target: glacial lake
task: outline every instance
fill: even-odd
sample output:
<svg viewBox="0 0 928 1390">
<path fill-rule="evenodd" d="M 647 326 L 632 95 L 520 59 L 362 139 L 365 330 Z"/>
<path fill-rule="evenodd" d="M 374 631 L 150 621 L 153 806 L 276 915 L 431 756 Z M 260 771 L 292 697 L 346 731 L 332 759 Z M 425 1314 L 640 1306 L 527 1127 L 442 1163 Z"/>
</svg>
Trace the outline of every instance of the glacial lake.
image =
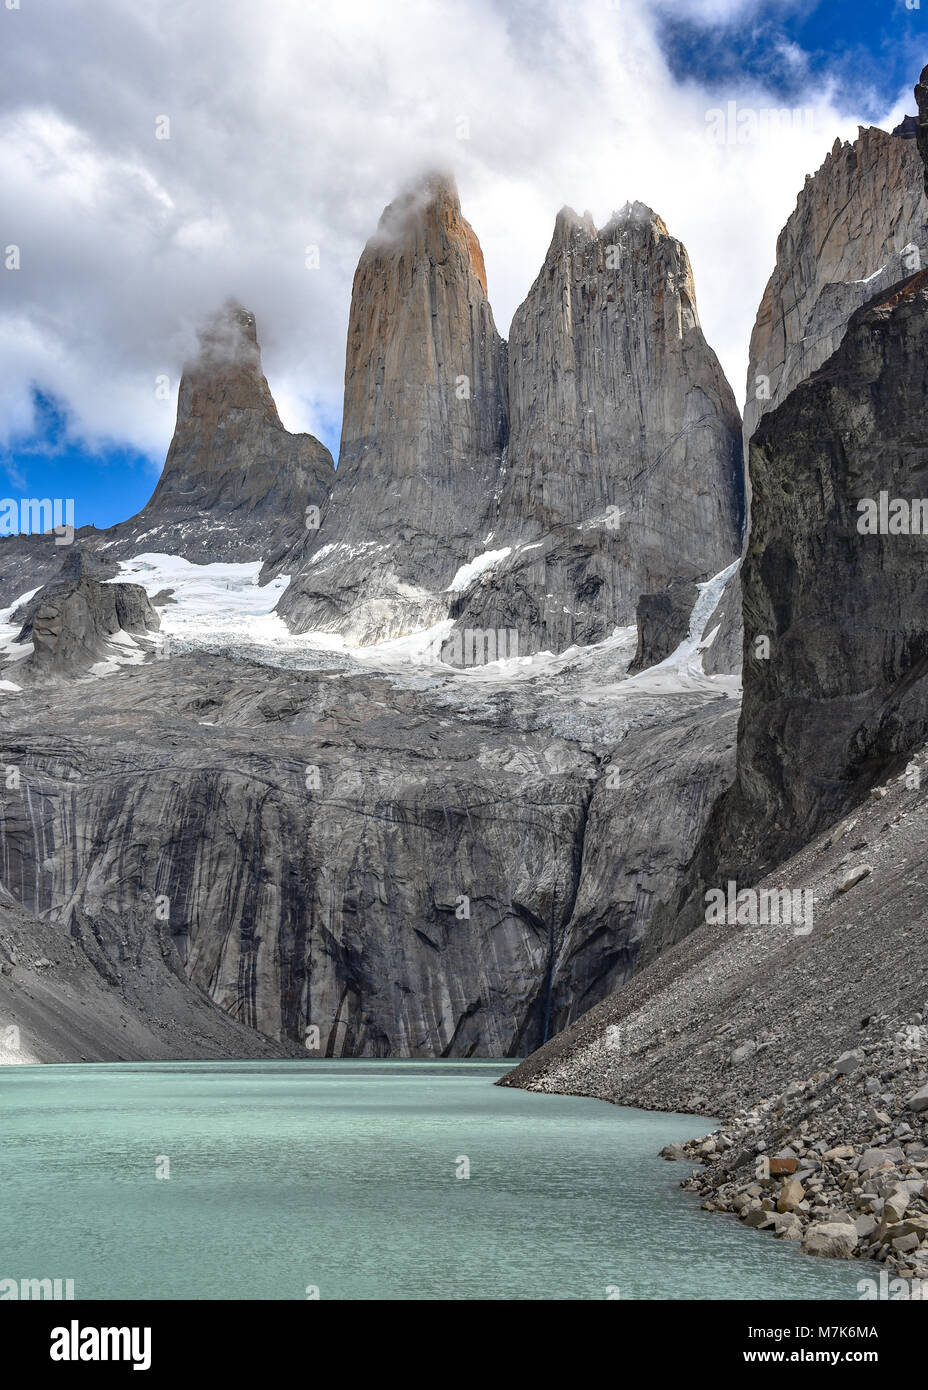
<svg viewBox="0 0 928 1390">
<path fill-rule="evenodd" d="M 317 1288 L 320 1299 L 730 1299 L 857 1300 L 856 1284 L 873 1266 L 807 1258 L 790 1244 L 743 1228 L 734 1218 L 705 1213 L 678 1185 L 690 1168 L 656 1157 L 662 1145 L 711 1130 L 705 1118 L 634 1111 L 591 1100 L 531 1094 L 492 1085 L 512 1064 L 494 1061 L 297 1061 L 0 1067 L 0 1278 L 72 1278 L 76 1298 L 300 1300 Z"/>
</svg>

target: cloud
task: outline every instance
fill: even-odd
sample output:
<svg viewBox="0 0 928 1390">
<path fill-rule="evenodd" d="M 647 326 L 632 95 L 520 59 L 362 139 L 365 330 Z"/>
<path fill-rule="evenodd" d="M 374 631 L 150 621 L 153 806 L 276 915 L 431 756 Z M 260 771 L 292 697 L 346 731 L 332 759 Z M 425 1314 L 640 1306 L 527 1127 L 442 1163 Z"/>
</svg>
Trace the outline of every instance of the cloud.
<svg viewBox="0 0 928 1390">
<path fill-rule="evenodd" d="M 425 166 L 452 168 L 485 254 L 491 302 L 502 334 L 540 267 L 561 204 L 591 209 L 599 226 L 628 199 L 648 202 L 689 249 L 704 329 L 741 398 L 753 315 L 774 261 L 775 241 L 807 173 L 818 167 L 837 134 L 853 139 L 857 123 L 837 117 L 827 88 L 807 93 L 807 116 L 775 138 L 745 144 L 712 143 L 706 116 L 720 96 L 672 79 L 658 45 L 660 0 L 525 0 L 517 6 L 494 0 L 412 0 L 390 7 L 377 0 L 197 0 L 98 0 L 92 10 L 49 0 L 3 14 L 9 73 L 0 96 L 0 181 L 6 192 L 0 244 L 20 246 L 21 270 L 0 272 L 0 438 L 29 426 L 33 384 L 63 400 L 72 431 L 97 446 L 111 439 L 145 451 L 160 463 L 173 429 L 174 401 L 156 388 L 165 375 L 172 386 L 206 316 L 231 295 L 255 314 L 267 373 L 284 422 L 292 429 L 329 430 L 340 412 L 350 286 L 358 256 L 386 204 Z M 750 10 L 753 0 L 701 0 L 698 13 L 717 21 Z M 746 82 L 725 96 L 759 112 L 777 104 L 760 86 Z"/>
</svg>

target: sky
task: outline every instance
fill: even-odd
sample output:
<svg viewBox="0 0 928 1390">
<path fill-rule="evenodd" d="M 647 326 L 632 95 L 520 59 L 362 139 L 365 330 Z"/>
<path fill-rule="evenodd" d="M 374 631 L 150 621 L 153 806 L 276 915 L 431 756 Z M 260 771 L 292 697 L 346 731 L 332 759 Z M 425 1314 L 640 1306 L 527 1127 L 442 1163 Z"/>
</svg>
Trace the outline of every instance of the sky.
<svg viewBox="0 0 928 1390">
<path fill-rule="evenodd" d="M 385 204 L 428 167 L 450 168 L 483 248 L 494 317 L 502 335 L 540 268 L 560 206 L 591 211 L 598 226 L 628 199 L 648 203 L 689 250 L 703 329 L 742 402 L 751 327 L 774 260 L 776 238 L 806 177 L 818 168 L 836 138 L 854 139 L 859 124 L 894 125 L 915 108 L 911 89 L 928 59 L 928 0 L 390 0 L 94 0 L 0 0 L 0 493 L 75 498 L 76 524 L 107 525 L 139 510 L 153 490 L 173 430 L 179 374 L 204 319 L 231 295 L 255 313 L 266 375 L 286 427 L 316 433 L 337 457 L 350 288 L 357 259 Z M 755 112 L 755 135 L 741 143 L 718 137 L 717 111 Z M 787 108 L 796 114 L 774 131 L 766 126 L 766 112 Z"/>
</svg>

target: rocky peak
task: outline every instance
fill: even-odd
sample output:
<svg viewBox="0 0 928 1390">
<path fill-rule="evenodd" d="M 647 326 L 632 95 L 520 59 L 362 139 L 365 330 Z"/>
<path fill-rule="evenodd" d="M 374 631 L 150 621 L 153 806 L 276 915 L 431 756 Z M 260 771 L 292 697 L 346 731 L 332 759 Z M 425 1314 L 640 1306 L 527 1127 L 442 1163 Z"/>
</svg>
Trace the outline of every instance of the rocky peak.
<svg viewBox="0 0 928 1390">
<path fill-rule="evenodd" d="M 781 401 L 797 383 L 809 377 L 839 347 L 851 315 L 877 292 L 912 274 L 928 261 L 928 208 L 924 196 L 924 172 L 916 144 L 875 127 L 861 128 L 855 143 L 837 141 L 814 177 L 808 177 L 792 213 L 778 239 L 775 266 L 759 308 L 751 340 L 744 424 L 746 448 L 762 415 Z"/>
<path fill-rule="evenodd" d="M 40 589 L 16 615 L 23 623 L 16 643 L 32 643 L 32 652 L 24 659 L 14 658 L 4 675 L 27 684 L 48 679 L 71 678 L 87 674 L 95 664 L 116 657 L 125 661 L 128 647 L 138 660 L 152 647 L 147 635 L 158 630 L 161 623 L 142 586 L 128 583 L 107 583 L 94 576 L 98 569 L 93 559 L 75 553 L 62 567 L 59 580 Z"/>
<path fill-rule="evenodd" d="M 226 411 L 233 409 L 258 411 L 267 423 L 279 429 L 283 428 L 261 364 L 255 317 L 234 299 L 230 299 L 208 321 L 199 333 L 199 350 L 197 356 L 185 365 L 179 392 L 177 422 L 179 428 L 194 420 L 204 424 L 217 425 Z M 206 461 L 215 467 L 217 460 L 213 455 Z"/>
<path fill-rule="evenodd" d="M 513 320 L 509 345 L 510 442 L 498 509 L 485 548 L 503 555 L 459 592 L 452 614 L 461 628 L 516 630 L 523 652 L 596 642 L 634 621 L 640 595 L 660 593 L 675 580 L 705 580 L 728 566 L 738 553 L 742 512 L 740 420 L 730 388 L 699 327 L 691 267 L 685 250 L 650 207 L 628 202 L 598 231 L 589 215 L 561 209 L 541 271 Z"/>
<path fill-rule="evenodd" d="M 276 560 L 305 533 L 308 506 L 325 510 L 335 469 L 329 451 L 310 434 L 292 434 L 284 429 L 262 368 L 255 316 L 231 299 L 200 330 L 198 355 L 184 367 L 179 389 L 176 427 L 162 474 L 149 503 L 137 516 L 113 529 L 104 548 L 107 558 L 123 558 L 143 550 L 179 554 L 194 562 Z"/>
<path fill-rule="evenodd" d="M 348 329 L 341 450 L 331 509 L 318 538 L 303 545 L 287 564 L 296 575 L 279 608 L 295 628 L 339 631 L 355 644 L 375 641 L 426 626 L 447 614 L 449 586 L 488 523 L 507 434 L 505 345 L 497 333 L 487 296 L 484 260 L 477 237 L 463 216 L 453 179 L 444 174 L 429 174 L 387 207 L 364 249 L 354 279 Z"/>
<path fill-rule="evenodd" d="M 435 257 L 453 247 L 465 258 L 486 295 L 487 289 L 486 271 L 481 247 L 473 230 L 462 214 L 459 195 L 454 178 L 448 172 L 432 171 L 403 192 L 400 197 L 386 207 L 381 215 L 377 229 L 365 248 L 379 259 L 389 259 L 392 254 Z"/>
</svg>

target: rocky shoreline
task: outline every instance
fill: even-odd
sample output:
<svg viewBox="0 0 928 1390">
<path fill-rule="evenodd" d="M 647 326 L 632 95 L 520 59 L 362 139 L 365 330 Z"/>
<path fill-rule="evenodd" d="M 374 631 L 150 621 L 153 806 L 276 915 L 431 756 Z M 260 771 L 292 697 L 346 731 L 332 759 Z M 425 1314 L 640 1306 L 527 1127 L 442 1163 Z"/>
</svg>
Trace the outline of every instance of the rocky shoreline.
<svg viewBox="0 0 928 1390">
<path fill-rule="evenodd" d="M 803 1251 L 811 1256 L 877 1261 L 886 1269 L 889 1284 L 879 1297 L 928 1299 L 928 1030 L 919 1012 L 898 1028 L 883 1014 L 862 1021 L 860 1044 L 837 1059 L 834 1066 L 790 1082 L 783 1092 L 741 1108 L 709 1135 L 663 1149 L 664 1159 L 701 1163 L 680 1185 L 700 1195 L 704 1211 L 734 1213 L 746 1226 L 800 1243 Z"/>
</svg>

